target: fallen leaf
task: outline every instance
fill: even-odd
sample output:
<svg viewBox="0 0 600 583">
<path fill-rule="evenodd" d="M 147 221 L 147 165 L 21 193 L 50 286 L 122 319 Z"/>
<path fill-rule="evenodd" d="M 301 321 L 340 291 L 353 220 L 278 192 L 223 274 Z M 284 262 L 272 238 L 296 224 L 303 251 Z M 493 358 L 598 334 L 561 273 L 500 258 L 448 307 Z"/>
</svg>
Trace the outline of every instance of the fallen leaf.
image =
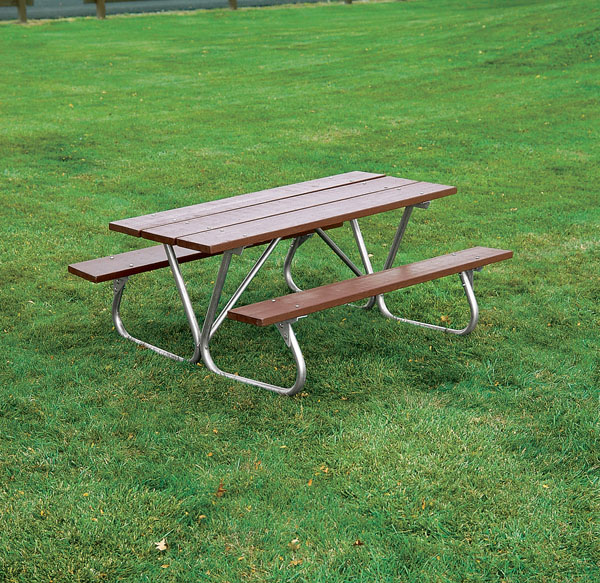
<svg viewBox="0 0 600 583">
<path fill-rule="evenodd" d="M 309 478 L 308 485 L 308 486 L 312 486 L 313 481 L 312 477 L 310 480 Z"/>
<path fill-rule="evenodd" d="M 221 481 L 217 490 L 215 493 L 215 496 L 218 497 L 222 497 L 226 491 L 226 490 L 223 486 L 223 481 Z"/>
<path fill-rule="evenodd" d="M 359 539 L 357 539 L 353 544 L 353 546 L 363 546 L 365 543 Z"/>
<path fill-rule="evenodd" d="M 169 547 L 165 537 L 161 541 L 157 542 L 154 543 L 157 551 L 167 551 L 168 547 Z"/>
<path fill-rule="evenodd" d="M 301 564 L 302 564 L 303 560 L 301 559 L 293 559 L 295 560 L 291 560 L 289 564 L 291 566 L 297 566 Z"/>
<path fill-rule="evenodd" d="M 293 551 L 299 550 L 298 549 L 300 545 L 300 542 L 298 538 L 294 538 L 288 545 L 288 548 Z"/>
</svg>

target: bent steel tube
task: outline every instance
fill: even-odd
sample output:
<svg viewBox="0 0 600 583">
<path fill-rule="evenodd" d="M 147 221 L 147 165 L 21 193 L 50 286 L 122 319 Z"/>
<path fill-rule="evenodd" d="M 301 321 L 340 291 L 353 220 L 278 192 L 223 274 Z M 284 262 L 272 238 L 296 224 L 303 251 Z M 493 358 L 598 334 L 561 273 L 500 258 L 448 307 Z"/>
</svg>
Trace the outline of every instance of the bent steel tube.
<svg viewBox="0 0 600 583">
<path fill-rule="evenodd" d="M 202 344 L 201 348 L 203 361 L 207 368 L 214 373 L 229 379 L 268 390 L 286 396 L 291 396 L 299 392 L 305 384 L 306 378 L 306 366 L 305 361 L 294 332 L 291 326 L 292 322 L 284 322 L 276 325 L 276 327 L 292 353 L 296 364 L 296 379 L 292 386 L 288 388 L 226 372 L 222 370 L 215 364 L 209 349 L 208 344 Z"/>
<path fill-rule="evenodd" d="M 202 359 L 208 370 L 226 378 L 262 388 L 284 395 L 290 396 L 300 391 L 306 381 L 306 365 L 300 348 L 292 328 L 293 321 L 282 322 L 276 325 L 277 328 L 285 342 L 292 352 L 296 364 L 297 372 L 294 384 L 288 388 L 237 375 L 221 370 L 215 363 L 210 352 L 209 345 L 215 322 L 215 318 L 220 298 L 224 287 L 232 256 L 232 250 L 224 253 L 202 329 L 200 340 L 200 350 Z M 279 240 L 274 240 L 273 249 Z M 270 250 L 265 259 L 272 249 L 269 245 Z"/>
<path fill-rule="evenodd" d="M 293 241 L 286 255 L 284 262 L 283 271 L 285 280 L 290 290 L 294 292 L 302 291 L 295 283 L 291 274 L 291 265 L 296 252 L 300 246 L 313 236 L 313 232 L 293 239 Z"/>
<path fill-rule="evenodd" d="M 470 308 L 470 320 L 466 327 L 462 329 L 456 329 L 422 322 L 403 318 L 393 315 L 389 310 L 382 295 L 377 296 L 377 305 L 381 312 L 385 317 L 409 324 L 453 334 L 460 335 L 466 335 L 472 332 L 477 324 L 479 316 L 479 310 L 472 284 L 472 270 L 460 272 L 459 276 Z"/>
<path fill-rule="evenodd" d="M 117 332 L 124 338 L 153 351 L 162 356 L 181 362 L 196 362 L 199 354 L 199 345 L 196 341 L 196 335 L 200 333 L 196 322 L 196 331 L 191 324 L 192 334 L 196 343 L 193 356 L 189 359 L 180 356 L 137 338 L 131 335 L 124 326 L 120 312 L 120 307 L 124 290 L 129 277 L 124 277 L 114 280 L 113 285 L 112 320 Z"/>
<path fill-rule="evenodd" d="M 226 318 L 228 312 L 236 303 L 274 250 L 277 245 L 281 240 L 281 238 L 277 238 L 272 241 L 258 259 L 253 267 L 244 279 L 236 291 L 231 297 L 219 315 L 214 321 L 211 327 L 210 334 L 210 338 L 211 338 Z"/>
</svg>

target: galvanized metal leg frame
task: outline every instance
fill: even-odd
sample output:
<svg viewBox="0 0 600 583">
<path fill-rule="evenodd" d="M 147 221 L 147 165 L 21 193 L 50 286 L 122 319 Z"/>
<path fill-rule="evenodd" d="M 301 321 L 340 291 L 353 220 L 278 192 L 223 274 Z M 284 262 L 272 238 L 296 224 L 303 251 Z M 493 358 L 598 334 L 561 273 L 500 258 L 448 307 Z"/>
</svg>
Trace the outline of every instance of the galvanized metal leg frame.
<svg viewBox="0 0 600 583">
<path fill-rule="evenodd" d="M 224 253 L 202 329 L 198 324 L 179 266 L 174 250 L 171 245 L 164 245 L 169 263 L 179 295 L 183 305 L 194 342 L 194 352 L 191 358 L 187 359 L 161 348 L 132 336 L 126 329 L 121 318 L 120 309 L 122 298 L 128 280 L 127 276 L 113 281 L 113 291 L 112 318 L 117 332 L 123 337 L 139 345 L 149 349 L 163 356 L 179 361 L 198 363 L 201 359 L 211 372 L 241 382 L 270 390 L 283 395 L 293 395 L 303 387 L 306 379 L 306 365 L 292 326 L 298 319 L 295 319 L 279 323 L 275 326 L 286 344 L 292 352 L 297 368 L 296 380 L 292 386 L 287 388 L 225 372 L 218 368 L 211 355 L 209 347 L 210 340 L 226 318 L 228 311 L 233 307 L 269 257 L 281 239 L 275 239 L 267 247 L 218 316 L 217 312 L 233 253 L 241 255 L 243 248 Z"/>
<path fill-rule="evenodd" d="M 252 385 L 285 395 L 293 395 L 301 389 L 306 379 L 306 368 L 304 359 L 292 327 L 297 319 L 290 320 L 276 324 L 277 329 L 286 344 L 292 352 L 297 368 L 296 380 L 292 386 L 288 388 L 237 375 L 221 370 L 215 363 L 210 352 L 209 344 L 211 339 L 226 318 L 228 310 L 232 309 L 243 293 L 267 260 L 281 239 L 277 238 L 270 243 L 218 315 L 218 308 L 233 255 L 241 255 L 243 248 L 227 251 L 223 255 L 203 325 L 200 331 L 192 311 L 188 313 L 188 306 L 191 311 L 191 303 L 184 283 L 179 271 L 176 258 L 171 248 L 169 257 L 173 257 L 173 262 L 169 259 L 178 291 L 190 320 L 191 312 L 194 325 L 190 322 L 196 343 L 196 350 L 190 362 L 197 362 L 201 359 L 210 371 L 221 376 L 244 383 Z M 157 351 L 154 347 L 143 344 Z"/>
<path fill-rule="evenodd" d="M 365 307 L 370 308 L 376 304 L 379 310 L 385 317 L 406 323 L 458 335 L 466 335 L 473 331 L 478 321 L 479 311 L 473 288 L 473 269 L 458 273 L 468 302 L 470 313 L 470 318 L 466 327 L 461 329 L 450 328 L 395 316 L 388 308 L 383 295 L 379 295 L 369 300 Z M 408 224 L 414 206 L 406 207 L 394 238 L 383 269 L 388 269 L 392 267 Z M 358 222 L 355 220 L 351 222 L 353 232 L 366 273 L 373 273 L 373 269 Z M 427 202 L 425 205 L 415 205 L 425 209 L 429 206 Z"/>
<path fill-rule="evenodd" d="M 458 273 L 468 302 L 470 313 L 470 318 L 466 327 L 461 329 L 455 329 L 408 319 L 393 315 L 385 303 L 384 295 L 380 295 L 370 298 L 367 303 L 359 307 L 363 309 L 372 309 L 376 304 L 381 314 L 388 318 L 415 325 L 458 335 L 466 335 L 473 331 L 478 321 L 479 311 L 473 288 L 473 269 Z M 350 221 L 353 233 L 364 268 L 364 273 L 321 228 L 316 231 L 321 238 L 351 270 L 357 276 L 374 272 L 362 233 L 357 219 Z M 393 265 L 414 208 L 428 209 L 430 202 L 425 202 L 405 208 L 384 265 L 383 269 L 390 269 Z M 298 249 L 311 235 L 295 238 L 284 262 L 284 274 L 289 287 L 294 291 L 301 291 L 293 281 L 291 274 L 291 266 L 294 255 Z M 481 268 L 475 270 L 481 271 Z"/>
<path fill-rule="evenodd" d="M 125 277 L 114 280 L 113 285 L 113 289 L 114 293 L 112 307 L 112 316 L 113 322 L 118 333 L 123 337 L 139 345 L 149 349 L 163 356 L 179 361 L 197 362 L 200 357 L 200 330 L 189 297 L 185 288 L 177 259 L 172 247 L 169 245 L 165 245 L 166 254 L 181 298 L 189 325 L 191 330 L 194 343 L 194 352 L 191 358 L 187 359 L 168 351 L 134 337 L 127 331 L 123 323 L 120 312 L 120 307 L 124 290 L 129 278 Z"/>
<path fill-rule="evenodd" d="M 223 290 L 233 254 L 241 254 L 243 249 L 225 252 L 223 256 L 202 329 L 200 341 L 200 347 L 202 359 L 205 365 L 210 371 L 227 378 L 269 390 L 284 395 L 292 395 L 300 391 L 306 381 L 306 365 L 292 326 L 298 319 L 290 320 L 276 324 L 275 326 L 293 355 L 296 364 L 297 372 L 294 384 L 288 388 L 222 371 L 215 363 L 210 352 L 209 345 L 210 340 L 226 317 L 227 313 L 234 305 L 271 254 L 281 239 L 277 238 L 271 242 L 222 310 L 218 317 L 217 314 L 218 306 Z"/>
</svg>

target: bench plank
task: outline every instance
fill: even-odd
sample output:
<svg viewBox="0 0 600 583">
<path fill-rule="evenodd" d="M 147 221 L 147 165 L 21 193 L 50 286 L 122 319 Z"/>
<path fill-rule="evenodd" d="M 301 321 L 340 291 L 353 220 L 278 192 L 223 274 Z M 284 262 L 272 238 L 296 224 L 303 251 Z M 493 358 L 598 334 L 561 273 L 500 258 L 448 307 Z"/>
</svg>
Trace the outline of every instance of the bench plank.
<svg viewBox="0 0 600 583">
<path fill-rule="evenodd" d="M 247 223 L 254 220 L 273 218 L 277 220 L 279 215 L 322 205 L 372 193 L 381 192 L 386 189 L 403 187 L 417 182 L 393 177 L 380 178 L 348 185 L 252 205 L 242 209 L 236 209 L 194 219 L 181 221 L 143 230 L 142 237 L 164 243 L 175 244 L 178 238 L 182 236 L 200 233 Z"/>
<path fill-rule="evenodd" d="M 94 283 L 98 283 L 145 272 L 169 266 L 164 246 L 160 245 L 81 262 L 69 265 L 67 270 L 71 273 Z M 174 247 L 175 252 L 179 262 L 182 263 L 210 256 L 210 255 L 189 249 Z"/>
<path fill-rule="evenodd" d="M 327 189 L 383 177 L 386 175 L 357 171 L 345 173 L 299 183 L 231 197 L 150 214 L 111 222 L 109 229 L 140 237 L 143 230 L 175 222 L 212 215 L 231 210 L 245 208 L 252 205 Z"/>
<path fill-rule="evenodd" d="M 228 311 L 227 318 L 259 326 L 264 326 L 307 315 L 319 311 L 418 284 L 511 258 L 513 255 L 512 251 L 483 247 L 472 248 L 441 256 L 338 282 L 241 307 Z"/>
<path fill-rule="evenodd" d="M 201 233 L 180 236 L 176 237 L 176 244 L 207 253 L 216 253 L 243 246 L 264 243 L 276 237 L 289 237 L 304 232 L 310 231 L 323 225 L 324 221 L 341 222 L 416 204 L 456 193 L 456 188 L 452 186 L 420 182 L 399 187 L 362 195 L 347 199 L 287 213 L 234 225 Z M 164 242 L 160 236 L 144 231 L 141 235 L 152 240 Z"/>
</svg>

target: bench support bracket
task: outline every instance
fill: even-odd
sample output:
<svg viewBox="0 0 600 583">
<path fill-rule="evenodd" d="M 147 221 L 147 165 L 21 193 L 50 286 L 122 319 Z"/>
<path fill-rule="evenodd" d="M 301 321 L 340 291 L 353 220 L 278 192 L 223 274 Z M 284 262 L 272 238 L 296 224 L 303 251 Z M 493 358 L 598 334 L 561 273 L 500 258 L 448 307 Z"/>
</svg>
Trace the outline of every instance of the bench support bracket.
<svg viewBox="0 0 600 583">
<path fill-rule="evenodd" d="M 470 311 L 470 320 L 465 328 L 457 329 L 426 323 L 395 316 L 386 305 L 384 295 L 379 295 L 371 299 L 364 307 L 369 308 L 376 305 L 381 313 L 386 317 L 394 320 L 448 333 L 459 335 L 466 335 L 473 331 L 477 324 L 479 316 L 479 311 L 473 288 L 473 270 L 467 270 L 459 274 L 468 303 Z M 383 268 L 388 270 L 392 267 L 411 215 L 413 207 L 407 207 L 404 212 Z M 370 274 L 374 272 L 360 228 L 357 220 L 352 220 L 351 225 L 366 273 Z"/>
<path fill-rule="evenodd" d="M 473 288 L 473 271 L 470 270 L 459 273 L 463 289 L 467 298 L 470 311 L 470 319 L 466 327 L 461 329 L 456 329 L 422 322 L 408 319 L 396 316 L 389 310 L 382 295 L 377 296 L 377 305 L 380 311 L 385 317 L 405 323 L 453 334 L 460 335 L 466 335 L 473 331 L 477 324 L 479 316 L 479 310 Z"/>
</svg>

